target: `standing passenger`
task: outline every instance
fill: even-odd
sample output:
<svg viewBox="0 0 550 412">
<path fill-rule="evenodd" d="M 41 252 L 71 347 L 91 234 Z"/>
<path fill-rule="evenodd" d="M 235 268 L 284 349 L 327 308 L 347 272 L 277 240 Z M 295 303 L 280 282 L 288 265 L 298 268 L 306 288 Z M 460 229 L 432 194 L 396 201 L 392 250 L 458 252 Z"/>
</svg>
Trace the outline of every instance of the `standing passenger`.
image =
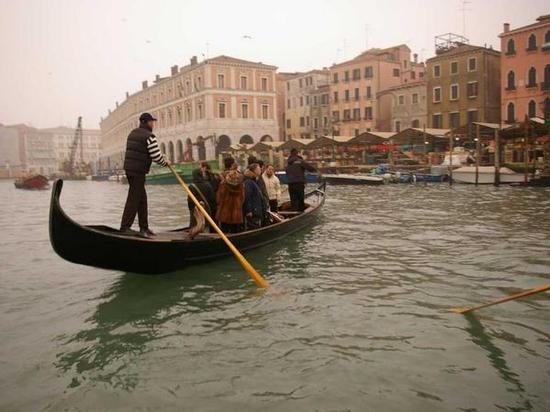
<svg viewBox="0 0 550 412">
<path fill-rule="evenodd" d="M 264 202 L 262 193 L 257 181 L 261 174 L 261 169 L 260 165 L 256 163 L 251 163 L 245 172 L 244 176 L 245 198 L 244 206 L 245 224 L 246 230 L 260 228 L 266 212 L 264 206 Z"/>
<path fill-rule="evenodd" d="M 273 165 L 268 164 L 265 171 L 262 177 L 268 194 L 270 210 L 273 212 L 278 212 L 278 205 L 281 199 L 281 187 L 280 182 L 278 178 L 275 174 Z"/>
<path fill-rule="evenodd" d="M 237 233 L 242 231 L 243 223 L 243 207 L 245 196 L 244 187 L 241 174 L 236 170 L 228 170 L 223 181 L 220 185 L 216 194 L 217 206 L 217 211 L 216 218 L 219 222 L 222 230 L 226 233 Z"/>
<path fill-rule="evenodd" d="M 298 153 L 297 149 L 293 148 L 287 161 L 286 172 L 292 209 L 301 212 L 305 210 L 304 196 L 306 178 L 305 175 L 305 171 L 315 172 L 316 170 L 313 166 L 306 162 Z"/>
</svg>

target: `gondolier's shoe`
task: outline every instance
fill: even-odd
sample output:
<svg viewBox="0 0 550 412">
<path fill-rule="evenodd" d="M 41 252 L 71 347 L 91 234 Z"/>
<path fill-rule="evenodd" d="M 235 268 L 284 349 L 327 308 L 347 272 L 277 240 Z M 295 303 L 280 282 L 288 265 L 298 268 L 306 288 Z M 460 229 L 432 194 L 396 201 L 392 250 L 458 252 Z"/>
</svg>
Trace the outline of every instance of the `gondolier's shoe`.
<svg viewBox="0 0 550 412">
<path fill-rule="evenodd" d="M 156 236 L 157 234 L 150 229 L 148 228 L 143 228 L 139 230 L 139 234 L 144 237 L 146 237 L 148 238 Z"/>
<path fill-rule="evenodd" d="M 130 228 L 125 228 L 127 229 L 121 229 L 120 232 L 121 234 L 126 235 L 138 235 L 141 233 L 137 231 Z"/>
</svg>

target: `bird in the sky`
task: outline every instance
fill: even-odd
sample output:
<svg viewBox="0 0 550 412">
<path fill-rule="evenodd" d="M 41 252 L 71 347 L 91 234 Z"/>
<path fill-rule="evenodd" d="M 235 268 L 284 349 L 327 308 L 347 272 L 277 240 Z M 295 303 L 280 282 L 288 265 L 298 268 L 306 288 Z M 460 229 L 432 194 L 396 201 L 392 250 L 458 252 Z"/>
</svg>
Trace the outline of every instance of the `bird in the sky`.
<svg viewBox="0 0 550 412">
<path fill-rule="evenodd" d="M 247 35 L 243 35 L 243 38 L 246 39 L 250 39 L 251 41 L 252 37 L 253 36 Z"/>
</svg>

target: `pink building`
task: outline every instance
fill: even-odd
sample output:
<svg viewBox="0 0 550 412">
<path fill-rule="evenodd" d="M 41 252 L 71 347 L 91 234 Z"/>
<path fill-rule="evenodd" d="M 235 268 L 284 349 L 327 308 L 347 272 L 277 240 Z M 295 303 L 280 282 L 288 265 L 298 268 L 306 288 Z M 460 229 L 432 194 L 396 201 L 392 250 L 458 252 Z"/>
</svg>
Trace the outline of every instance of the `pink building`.
<svg viewBox="0 0 550 412">
<path fill-rule="evenodd" d="M 503 120 L 507 122 L 522 121 L 526 115 L 531 118 L 538 117 L 550 118 L 550 15 L 538 17 L 537 22 L 526 26 L 511 30 L 509 23 L 504 23 L 504 31 L 500 34 L 502 51 L 501 58 L 501 109 Z"/>
</svg>

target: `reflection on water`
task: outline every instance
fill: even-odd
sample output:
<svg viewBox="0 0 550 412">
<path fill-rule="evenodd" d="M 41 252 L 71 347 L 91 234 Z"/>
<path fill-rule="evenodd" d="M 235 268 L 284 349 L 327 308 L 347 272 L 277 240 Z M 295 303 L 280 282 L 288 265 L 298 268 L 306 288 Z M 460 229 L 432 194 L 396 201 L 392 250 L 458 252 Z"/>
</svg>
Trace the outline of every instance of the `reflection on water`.
<svg viewBox="0 0 550 412">
<path fill-rule="evenodd" d="M 111 272 L 71 264 L 56 257 L 47 241 L 47 194 L 20 193 L 0 183 L 2 199 L 10 199 L 1 218 L 0 269 L 0 360 L 0 410 L 124 410 L 145 409 L 314 411 L 371 410 L 451 411 L 550 410 L 549 388 L 550 352 L 550 300 L 548 294 L 495 306 L 466 317 L 447 312 L 449 307 L 484 303 L 512 290 L 548 283 L 550 276 L 550 190 L 544 189 L 501 188 L 436 185 L 397 185 L 381 187 L 329 187 L 327 201 L 318 224 L 279 243 L 247 253 L 248 260 L 282 293 L 278 296 L 260 293 L 236 261 L 230 258 L 157 277 Z M 70 216 L 83 223 L 118 224 L 127 189 L 114 183 L 67 182 L 61 201 Z M 177 186 L 149 187 L 152 228 L 165 231 L 187 221 L 186 201 Z"/>
</svg>

